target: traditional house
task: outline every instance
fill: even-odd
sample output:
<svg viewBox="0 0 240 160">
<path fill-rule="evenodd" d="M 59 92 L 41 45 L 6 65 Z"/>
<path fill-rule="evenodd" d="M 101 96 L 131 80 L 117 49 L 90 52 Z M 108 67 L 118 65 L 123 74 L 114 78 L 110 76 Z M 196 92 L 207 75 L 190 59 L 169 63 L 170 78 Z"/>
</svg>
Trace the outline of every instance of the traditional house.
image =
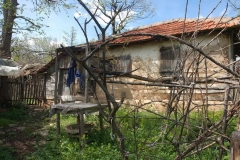
<svg viewBox="0 0 240 160">
<path fill-rule="evenodd" d="M 173 92 L 174 85 L 179 85 L 188 86 L 195 85 L 196 88 L 193 100 L 202 104 L 205 99 L 203 95 L 207 95 L 209 103 L 215 105 L 223 101 L 225 89 L 230 83 L 217 83 L 224 79 L 231 80 L 228 78 L 233 78 L 226 69 L 233 70 L 236 56 L 240 56 L 239 48 L 240 46 L 239 41 L 240 18 L 209 18 L 207 19 L 176 19 L 134 29 L 121 34 L 124 36 L 114 40 L 107 45 L 107 49 L 105 65 L 107 71 L 108 83 L 108 88 L 116 98 L 120 98 L 123 92 L 126 96 L 125 101 L 132 104 L 137 103 L 158 102 L 158 105 L 164 106 Z M 59 77 L 58 94 L 62 94 L 66 83 L 67 74 L 71 60 L 70 56 L 62 49 L 57 49 L 58 57 L 57 61 L 60 67 L 56 66 L 60 72 Z M 38 71 L 47 73 L 47 96 L 53 95 L 54 87 L 54 83 L 55 59 L 50 62 Z M 72 51 L 76 53 L 79 57 L 84 57 L 85 53 L 85 45 L 73 46 Z M 94 67 L 101 68 L 102 61 L 101 58 L 101 51 L 100 49 L 91 63 L 95 65 Z M 104 100 L 105 98 L 100 88 L 97 85 L 96 90 L 99 99 Z M 93 41 L 92 45 L 93 49 L 98 43 Z M 199 48 L 204 52 L 200 54 L 196 48 Z M 78 65 L 79 72 L 83 73 L 82 68 Z M 220 65 L 227 66 L 224 70 Z M 232 93 L 231 99 L 235 99 Z M 151 35 L 141 35 L 146 33 Z M 180 37 L 184 42 L 179 40 Z M 160 34 L 164 36 L 156 36 Z M 174 36 L 175 38 L 167 36 Z M 114 77 L 113 75 L 119 75 Z M 209 87 L 212 89 L 207 89 Z"/>
</svg>

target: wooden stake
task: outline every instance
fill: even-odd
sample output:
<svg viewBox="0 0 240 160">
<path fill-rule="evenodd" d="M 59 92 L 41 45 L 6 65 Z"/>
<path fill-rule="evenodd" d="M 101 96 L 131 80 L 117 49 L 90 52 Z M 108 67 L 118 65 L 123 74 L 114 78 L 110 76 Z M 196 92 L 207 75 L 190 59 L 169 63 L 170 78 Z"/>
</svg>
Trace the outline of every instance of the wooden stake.
<svg viewBox="0 0 240 160">
<path fill-rule="evenodd" d="M 230 155 L 231 153 L 230 157 L 230 160 L 240 160 L 240 131 L 234 131 L 231 136 L 231 146 Z"/>
</svg>

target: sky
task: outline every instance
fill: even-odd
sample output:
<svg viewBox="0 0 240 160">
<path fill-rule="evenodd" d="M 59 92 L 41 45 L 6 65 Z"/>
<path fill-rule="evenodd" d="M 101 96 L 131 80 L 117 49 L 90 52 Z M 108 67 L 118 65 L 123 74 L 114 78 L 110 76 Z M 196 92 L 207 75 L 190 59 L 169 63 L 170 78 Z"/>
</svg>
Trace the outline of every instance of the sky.
<svg viewBox="0 0 240 160">
<path fill-rule="evenodd" d="M 82 14 L 78 19 L 82 25 L 87 15 L 83 8 L 78 4 L 77 0 L 67 0 L 69 4 L 73 4 L 80 7 L 78 9 L 74 8 L 75 9 L 65 10 L 57 13 L 53 12 L 48 16 L 45 16 L 45 18 L 42 22 L 50 27 L 44 27 L 42 28 L 47 36 L 51 37 L 56 38 L 59 43 L 63 42 L 64 31 L 69 33 L 73 26 L 77 31 L 77 40 L 79 44 L 85 42 L 84 36 L 80 28 L 77 23 L 74 19 L 74 15 L 78 12 Z M 185 16 L 186 4 L 187 0 L 152 0 L 155 11 L 154 15 L 145 19 L 133 22 L 127 25 L 127 29 L 135 28 L 141 26 L 150 25 L 159 22 L 180 18 L 184 18 Z M 226 12 L 225 16 L 230 17 L 236 16 L 238 14 L 231 7 L 230 3 L 228 5 L 227 12 L 226 9 L 228 0 L 201 0 L 200 11 L 199 10 L 199 0 L 188 0 L 188 4 L 186 18 L 198 18 L 198 11 L 200 17 L 204 18 L 208 16 L 212 18 L 221 16 Z M 27 4 L 25 5 L 22 15 L 30 17 L 34 19 L 43 15 L 31 11 L 32 3 L 28 0 L 22 0 L 24 1 L 19 1 L 20 5 L 22 3 Z M 87 29 L 90 41 L 92 39 L 96 39 L 96 33 L 93 27 L 95 25 L 93 22 L 88 25 Z M 111 31 L 107 31 L 107 35 L 110 35 Z M 37 33 L 32 33 L 32 35 L 36 34 L 38 37 Z M 216 9 L 213 11 L 214 7 Z M 218 2 L 221 1 L 221 3 Z"/>
</svg>

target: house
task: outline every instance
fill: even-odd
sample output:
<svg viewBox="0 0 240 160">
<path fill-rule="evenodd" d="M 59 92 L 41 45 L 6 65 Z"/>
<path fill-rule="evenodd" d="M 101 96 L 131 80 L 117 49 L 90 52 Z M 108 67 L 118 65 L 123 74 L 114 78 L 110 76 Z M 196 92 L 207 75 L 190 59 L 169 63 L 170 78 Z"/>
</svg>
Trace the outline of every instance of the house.
<svg viewBox="0 0 240 160">
<path fill-rule="evenodd" d="M 226 87 L 229 87 L 229 83 L 223 83 L 231 80 L 235 78 L 219 65 L 225 65 L 232 70 L 234 69 L 234 63 L 236 56 L 240 56 L 240 45 L 239 41 L 240 18 L 209 18 L 207 19 L 177 19 L 154 24 L 133 29 L 122 34 L 123 37 L 118 38 L 108 44 L 107 49 L 105 65 L 107 71 L 108 81 L 108 88 L 117 99 L 121 97 L 123 92 L 126 96 L 125 101 L 131 104 L 144 104 L 149 102 L 153 102 L 159 106 L 166 106 L 173 93 L 177 93 L 180 89 L 173 89 L 180 85 L 188 87 L 192 85 L 196 88 L 194 91 L 193 102 L 199 105 L 203 105 L 207 98 L 207 103 L 213 105 L 222 104 Z M 62 49 L 57 50 L 59 56 L 58 63 L 60 72 L 59 77 L 58 94 L 62 94 L 66 82 L 67 70 L 71 61 L 71 57 Z M 45 72 L 49 75 L 47 79 L 48 86 L 47 95 L 54 91 L 54 59 L 45 66 L 38 72 Z M 79 57 L 84 57 L 85 53 L 85 45 L 72 46 L 72 50 Z M 101 58 L 101 52 L 100 49 L 91 62 L 96 67 L 101 68 L 102 61 Z M 184 44 L 176 39 L 170 39 L 165 36 L 153 36 L 157 34 L 169 35 L 184 39 L 189 45 Z M 212 60 L 206 58 L 196 50 L 191 48 L 190 45 L 200 48 L 201 48 L 206 55 L 212 58 Z M 98 85 L 96 88 L 98 98 L 104 101 L 105 97 Z M 235 98 L 235 89 L 232 89 L 229 101 Z M 148 35 L 133 36 L 142 33 L 154 34 L 152 36 Z M 94 42 L 91 44 L 93 48 L 100 42 Z M 112 76 L 118 73 L 126 73 L 116 76 Z M 232 82 L 231 86 L 238 83 Z M 80 70 L 83 74 L 83 70 L 78 66 Z"/>
<path fill-rule="evenodd" d="M 218 104 L 223 102 L 225 89 L 229 84 L 223 83 L 219 83 L 211 81 L 208 85 L 211 86 L 208 90 L 204 89 L 206 85 L 204 80 L 206 77 L 220 79 L 226 79 L 230 74 L 214 63 L 209 60 L 205 60 L 203 56 L 198 57 L 198 53 L 186 45 L 182 44 L 175 40 L 171 40 L 160 37 L 160 38 L 152 36 L 138 36 L 136 37 L 119 38 L 111 43 L 114 47 L 110 48 L 108 53 L 109 57 L 115 57 L 115 61 L 121 59 L 121 64 L 116 66 L 126 67 L 124 71 L 135 71 L 131 74 L 148 78 L 154 82 L 158 82 L 167 77 L 172 78 L 177 77 L 177 79 L 171 81 L 177 84 L 188 85 L 192 83 L 196 70 L 197 72 L 196 81 L 204 81 L 195 85 L 200 89 L 193 91 L 195 92 L 193 100 L 202 104 L 207 91 L 209 104 Z M 180 19 L 163 22 L 144 27 L 140 27 L 124 33 L 125 35 L 132 34 L 146 33 L 157 34 L 171 35 L 184 38 L 188 42 L 193 45 L 203 49 L 205 53 L 221 64 L 233 69 L 233 65 L 228 65 L 236 60 L 236 56 L 239 56 L 239 40 L 240 18 L 233 19 L 229 18 L 212 18 L 208 19 L 188 19 L 184 21 L 184 19 Z M 172 87 L 157 86 L 153 87 L 141 85 L 134 85 L 128 82 L 138 82 L 140 81 L 133 78 L 127 79 L 124 77 L 117 80 L 129 85 L 125 85 L 114 83 L 113 92 L 116 97 L 119 97 L 122 92 L 126 92 L 126 98 L 131 99 L 129 103 L 145 103 L 159 101 L 163 105 L 169 100 Z M 108 88 L 112 88 L 110 84 Z M 232 99 L 234 98 L 232 94 Z"/>
</svg>

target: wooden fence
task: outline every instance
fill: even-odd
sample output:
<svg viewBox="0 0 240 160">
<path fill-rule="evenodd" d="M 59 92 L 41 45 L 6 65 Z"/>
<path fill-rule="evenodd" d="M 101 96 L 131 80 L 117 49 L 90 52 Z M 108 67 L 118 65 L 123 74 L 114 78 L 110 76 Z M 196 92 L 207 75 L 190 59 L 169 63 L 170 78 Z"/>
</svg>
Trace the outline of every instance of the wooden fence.
<svg viewBox="0 0 240 160">
<path fill-rule="evenodd" d="M 45 85 L 44 80 L 43 78 L 38 76 L 39 77 L 31 77 L 31 79 L 28 78 L 30 77 L 27 77 L 28 79 L 21 77 L 17 79 L 9 79 L 8 84 L 9 91 L 9 95 L 11 95 L 11 100 L 9 100 L 12 104 L 21 102 L 28 105 L 42 105 L 45 99 Z"/>
</svg>

